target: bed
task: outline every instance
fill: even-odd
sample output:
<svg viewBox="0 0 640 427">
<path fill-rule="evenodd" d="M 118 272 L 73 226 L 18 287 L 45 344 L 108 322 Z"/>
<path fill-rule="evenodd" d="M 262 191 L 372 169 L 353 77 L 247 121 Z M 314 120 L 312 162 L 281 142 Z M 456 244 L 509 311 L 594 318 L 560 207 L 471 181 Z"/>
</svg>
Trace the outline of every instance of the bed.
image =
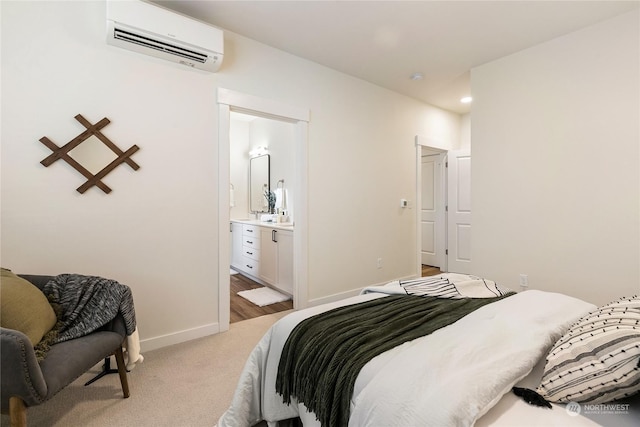
<svg viewBox="0 0 640 427">
<path fill-rule="evenodd" d="M 549 360 L 557 359 L 560 366 L 567 366 L 566 350 L 584 331 L 599 308 L 581 300 L 561 294 L 534 290 L 513 293 L 488 280 L 466 275 L 445 274 L 413 281 L 392 282 L 385 286 L 365 288 L 359 296 L 291 313 L 274 324 L 253 350 L 242 373 L 231 405 L 218 422 L 218 427 L 251 426 L 263 420 L 271 427 L 290 419 L 300 419 L 304 426 L 339 425 L 362 426 L 507 426 L 524 425 L 555 426 L 640 425 L 640 400 L 632 396 L 640 387 L 640 334 L 636 334 L 640 317 L 640 300 L 636 297 L 623 299 L 613 308 L 604 307 L 607 319 L 593 328 L 611 332 L 596 334 L 601 348 L 602 336 L 613 334 L 617 352 L 624 357 L 624 362 L 616 361 L 616 371 L 624 370 L 624 387 L 616 386 L 616 398 L 624 397 L 613 404 L 574 404 L 576 384 L 551 390 L 540 387 L 549 376 Z M 361 343 L 368 329 L 375 335 L 384 327 L 363 326 L 354 336 L 355 343 L 345 343 L 347 351 L 339 347 L 328 349 L 328 356 L 319 352 L 330 341 L 321 341 L 320 336 L 345 336 L 351 329 L 349 315 L 359 325 L 366 324 L 367 310 L 379 317 L 371 325 L 404 325 L 414 314 L 414 306 L 432 304 L 426 311 L 456 313 L 471 300 L 470 311 L 441 322 L 439 317 L 428 320 L 443 323 L 424 335 L 396 342 L 388 349 L 387 342 L 398 338 L 384 338 L 372 345 Z M 515 385 L 536 389 L 554 401 L 571 403 L 553 403 L 553 410 L 530 405 L 510 392 Z M 368 359 L 348 368 L 341 365 L 347 354 L 359 353 L 362 344 L 372 349 Z M 353 378 L 341 372 L 358 369 Z M 574 381 L 577 373 L 561 373 Z M 611 316 L 616 317 L 616 326 L 608 326 Z M 400 314 L 387 315 L 385 310 L 395 310 Z M 584 377 L 601 375 L 591 370 Z M 334 323 L 316 323 L 331 318 Z M 574 343 L 569 352 L 580 346 Z"/>
</svg>

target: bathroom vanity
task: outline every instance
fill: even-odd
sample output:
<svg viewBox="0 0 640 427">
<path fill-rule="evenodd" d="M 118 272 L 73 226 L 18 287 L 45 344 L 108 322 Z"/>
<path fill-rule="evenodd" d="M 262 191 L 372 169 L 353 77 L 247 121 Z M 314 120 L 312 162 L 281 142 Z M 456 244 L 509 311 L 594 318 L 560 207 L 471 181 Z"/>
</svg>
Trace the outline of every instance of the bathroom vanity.
<svg viewBox="0 0 640 427">
<path fill-rule="evenodd" d="M 268 285 L 290 295 L 293 295 L 293 224 L 269 223 L 256 220 L 231 220 L 231 267 L 241 273 L 260 283 Z"/>
</svg>

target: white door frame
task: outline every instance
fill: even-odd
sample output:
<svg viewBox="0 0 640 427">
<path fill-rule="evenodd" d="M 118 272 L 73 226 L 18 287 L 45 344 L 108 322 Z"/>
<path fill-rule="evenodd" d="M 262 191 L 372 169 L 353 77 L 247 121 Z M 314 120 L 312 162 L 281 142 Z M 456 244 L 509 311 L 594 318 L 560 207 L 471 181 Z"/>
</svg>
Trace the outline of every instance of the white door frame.
<svg viewBox="0 0 640 427">
<path fill-rule="evenodd" d="M 230 277 L 229 273 L 230 259 L 229 249 L 230 245 L 229 226 L 230 222 L 229 203 L 230 169 L 230 111 L 294 123 L 294 136 L 295 180 L 293 187 L 295 220 L 294 242 L 293 298 L 295 309 L 305 308 L 308 303 L 308 136 L 309 110 L 292 106 L 223 88 L 218 88 L 217 99 L 219 110 L 218 125 L 219 133 L 218 156 L 218 275 L 219 290 L 218 295 L 218 321 L 220 333 L 228 330 L 230 321 Z"/>
<path fill-rule="evenodd" d="M 447 153 L 447 162 L 456 161 L 458 156 L 466 157 L 470 157 L 471 153 L 469 149 L 459 149 L 455 150 L 446 148 L 438 141 L 427 138 L 416 136 L 415 140 L 416 150 L 416 255 L 417 262 L 416 271 L 417 278 L 421 276 L 421 213 L 419 208 L 422 205 L 421 194 L 422 175 L 421 174 L 422 156 L 426 154 L 434 154 Z M 437 227 L 444 227 L 445 233 L 445 238 L 443 244 L 448 253 L 444 257 L 444 267 L 440 266 L 441 270 L 447 272 L 452 268 L 462 273 L 470 274 L 472 259 L 467 259 L 461 260 L 457 259 L 457 247 L 449 243 L 450 238 L 456 236 L 450 229 L 452 225 L 456 224 L 460 219 L 458 213 L 452 211 L 451 195 L 449 193 L 453 190 L 458 190 L 457 183 L 457 179 L 449 179 L 452 172 L 450 164 L 449 168 L 443 168 L 443 177 L 441 185 L 444 185 L 445 203 L 449 208 L 445 213 L 444 224 L 440 223 Z M 464 219 L 471 227 L 471 211 L 463 213 Z M 456 184 L 456 189 L 449 186 Z"/>
<path fill-rule="evenodd" d="M 439 143 L 428 138 L 416 136 L 415 140 L 416 152 L 416 230 L 416 277 L 422 276 L 422 266 L 421 254 L 422 250 L 421 219 L 422 193 L 421 189 L 422 181 L 422 156 L 430 154 L 438 154 L 447 153 L 447 149 L 438 147 Z M 446 242 L 446 228 L 447 230 L 445 205 L 436 210 L 441 213 L 436 221 L 437 223 L 436 227 L 444 232 L 444 239 L 439 240 L 437 252 L 441 254 L 440 270 L 447 271 L 447 257 L 445 256 Z M 442 194 L 445 195 L 442 199 L 443 203 L 446 205 L 446 185 L 447 181 L 446 176 L 446 168 L 442 168 L 440 182 Z"/>
</svg>

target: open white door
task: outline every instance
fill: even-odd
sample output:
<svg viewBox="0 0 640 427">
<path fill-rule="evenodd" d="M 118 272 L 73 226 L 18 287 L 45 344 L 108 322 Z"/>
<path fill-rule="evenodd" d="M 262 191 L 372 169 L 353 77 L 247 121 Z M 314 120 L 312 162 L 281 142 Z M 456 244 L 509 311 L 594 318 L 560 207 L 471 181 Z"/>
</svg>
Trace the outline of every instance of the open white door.
<svg viewBox="0 0 640 427">
<path fill-rule="evenodd" d="M 421 264 L 445 269 L 445 240 L 444 183 L 443 168 L 446 154 L 423 156 L 421 160 L 421 206 L 420 219 L 421 241 Z"/>
<path fill-rule="evenodd" d="M 471 210 L 471 156 L 469 150 L 448 151 L 448 184 L 448 225 L 447 229 L 448 245 L 448 266 L 447 271 L 467 274 L 471 273 L 471 225 L 472 221 Z"/>
</svg>

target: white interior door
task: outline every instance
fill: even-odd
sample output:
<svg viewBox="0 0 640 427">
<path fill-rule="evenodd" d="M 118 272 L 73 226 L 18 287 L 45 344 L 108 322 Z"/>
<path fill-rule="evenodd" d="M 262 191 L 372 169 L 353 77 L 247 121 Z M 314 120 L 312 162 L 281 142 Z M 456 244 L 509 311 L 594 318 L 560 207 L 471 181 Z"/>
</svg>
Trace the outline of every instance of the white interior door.
<svg viewBox="0 0 640 427">
<path fill-rule="evenodd" d="M 420 223 L 421 231 L 421 264 L 437 267 L 444 267 L 444 251 L 445 247 L 444 242 L 444 197 L 442 168 L 445 154 L 423 156 L 421 160 L 421 219 Z"/>
<path fill-rule="evenodd" d="M 448 191 L 447 201 L 448 205 L 448 225 L 447 229 L 448 247 L 448 271 L 460 273 L 471 273 L 471 226 L 472 222 L 471 207 L 471 156 L 469 150 L 448 151 L 448 181 L 447 185 Z"/>
</svg>

